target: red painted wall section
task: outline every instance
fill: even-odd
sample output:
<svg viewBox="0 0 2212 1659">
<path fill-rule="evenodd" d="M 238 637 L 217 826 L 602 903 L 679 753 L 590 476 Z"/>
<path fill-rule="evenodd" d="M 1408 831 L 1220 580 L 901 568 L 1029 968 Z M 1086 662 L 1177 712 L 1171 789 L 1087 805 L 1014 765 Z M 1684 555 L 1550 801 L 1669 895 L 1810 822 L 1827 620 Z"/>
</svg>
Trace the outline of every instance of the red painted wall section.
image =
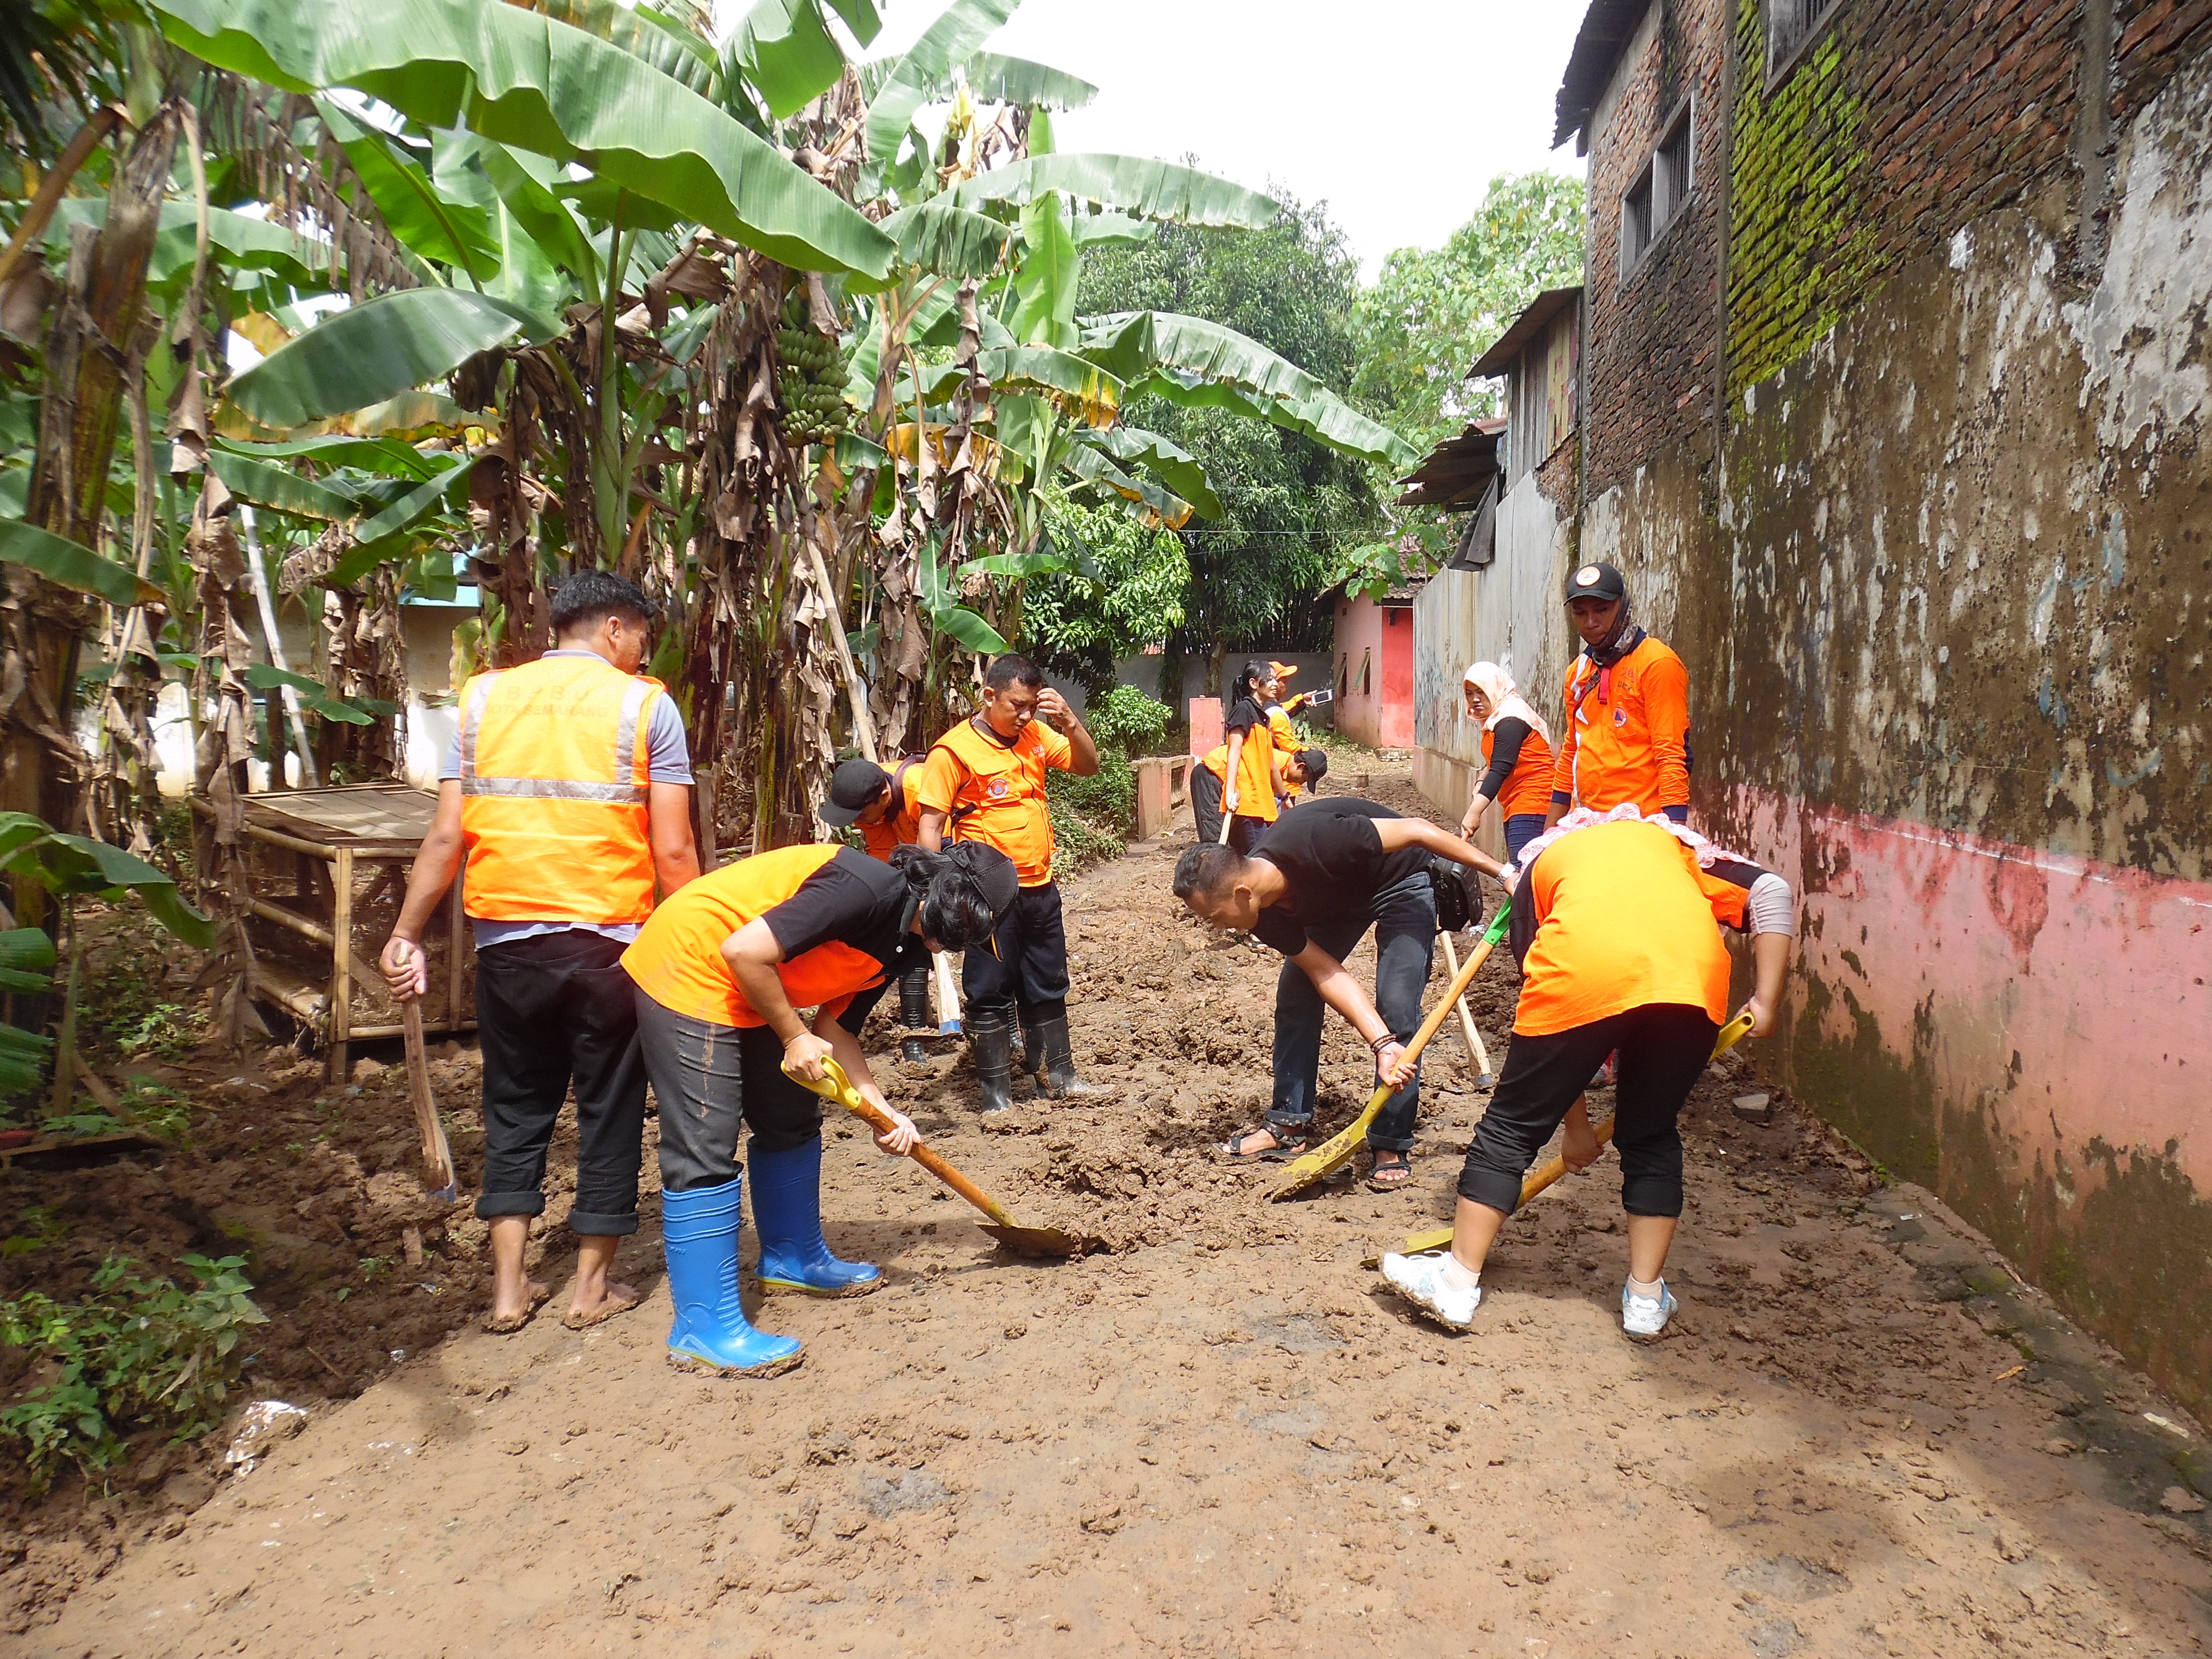
<svg viewBox="0 0 2212 1659">
<path fill-rule="evenodd" d="M 1354 741 L 1378 749 L 1410 749 L 1413 744 L 1413 612 L 1409 604 L 1382 605 L 1363 598 L 1336 602 L 1336 729 Z"/>
<path fill-rule="evenodd" d="M 1729 792 L 1729 819 L 1745 830 L 1739 848 L 1787 876 L 1799 890 L 1801 939 L 1781 1058 L 1786 1077 L 1820 1101 L 1825 1116 L 1903 1176 L 1924 1182 L 1976 1220 L 2036 1282 L 2062 1287 L 2101 1325 L 2130 1333 L 2154 1372 L 2180 1377 L 2212 1376 L 2212 1316 L 2183 1284 L 2201 1258 L 2186 1193 L 2212 1193 L 2212 885 L 1906 822 L 1846 814 L 1747 787 Z M 2125 1262 L 2090 1243 L 2116 1224 L 2138 1240 Z"/>
<path fill-rule="evenodd" d="M 1200 759 L 1223 741 L 1224 709 L 1220 698 L 1198 697 L 1188 700 L 1187 707 L 1189 732 L 1189 752 L 1194 759 Z"/>
</svg>

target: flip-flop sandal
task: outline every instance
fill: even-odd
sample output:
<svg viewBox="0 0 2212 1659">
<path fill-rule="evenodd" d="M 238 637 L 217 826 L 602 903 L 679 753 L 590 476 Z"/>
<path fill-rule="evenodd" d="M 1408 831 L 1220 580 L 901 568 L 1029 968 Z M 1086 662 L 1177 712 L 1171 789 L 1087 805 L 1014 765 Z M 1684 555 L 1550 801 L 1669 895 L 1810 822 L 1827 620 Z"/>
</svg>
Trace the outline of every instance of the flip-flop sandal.
<svg viewBox="0 0 2212 1659">
<path fill-rule="evenodd" d="M 578 1315 L 572 1310 L 565 1312 L 560 1320 L 563 1327 L 573 1331 L 580 1331 L 592 1328 L 639 1306 L 641 1297 L 622 1301 L 611 1297 L 604 1298 L 599 1310 L 588 1315 Z"/>
<path fill-rule="evenodd" d="M 532 1287 L 526 1309 L 515 1314 L 498 1318 L 488 1313 L 480 1322 L 481 1328 L 488 1334 L 501 1335 L 516 1334 L 530 1322 L 539 1308 L 550 1300 L 552 1293 L 550 1285 Z"/>
<path fill-rule="evenodd" d="M 1408 1157 L 1403 1152 L 1383 1152 L 1375 1154 L 1370 1171 L 1364 1183 L 1370 1190 L 1387 1193 L 1403 1190 L 1410 1185 L 1412 1171 Z"/>
<path fill-rule="evenodd" d="M 1258 1161 L 1285 1161 L 1302 1156 L 1309 1150 L 1310 1135 L 1296 1134 L 1287 1139 L 1271 1127 L 1234 1134 L 1219 1150 L 1233 1163 L 1249 1163 Z M 1274 1137 L 1277 1144 L 1271 1148 L 1249 1152 L 1243 1151 L 1243 1142 L 1263 1133 Z"/>
</svg>

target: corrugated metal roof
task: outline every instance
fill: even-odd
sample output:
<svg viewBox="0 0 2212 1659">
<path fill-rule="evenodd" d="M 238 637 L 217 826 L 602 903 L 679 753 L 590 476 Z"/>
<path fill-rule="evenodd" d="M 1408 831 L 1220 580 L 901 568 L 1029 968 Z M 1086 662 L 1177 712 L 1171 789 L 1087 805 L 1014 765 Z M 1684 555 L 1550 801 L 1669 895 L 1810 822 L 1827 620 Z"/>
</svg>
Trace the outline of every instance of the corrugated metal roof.
<svg viewBox="0 0 2212 1659">
<path fill-rule="evenodd" d="M 1655 0 L 1592 0 L 1579 30 L 1557 96 L 1554 148 L 1579 135 L 1577 155 L 1588 153 L 1587 124 L 1612 75 L 1623 50 Z"/>
<path fill-rule="evenodd" d="M 1439 443 L 1413 472 L 1400 481 L 1408 488 L 1395 501 L 1400 505 L 1466 510 L 1476 507 L 1498 469 L 1496 450 L 1506 422 L 1500 418 L 1471 422 L 1460 434 Z"/>
<path fill-rule="evenodd" d="M 1545 290 L 1530 303 L 1507 330 L 1473 365 L 1468 378 L 1484 378 L 1504 374 L 1530 340 L 1564 309 L 1578 302 L 1584 289 L 1580 284 Z"/>
</svg>

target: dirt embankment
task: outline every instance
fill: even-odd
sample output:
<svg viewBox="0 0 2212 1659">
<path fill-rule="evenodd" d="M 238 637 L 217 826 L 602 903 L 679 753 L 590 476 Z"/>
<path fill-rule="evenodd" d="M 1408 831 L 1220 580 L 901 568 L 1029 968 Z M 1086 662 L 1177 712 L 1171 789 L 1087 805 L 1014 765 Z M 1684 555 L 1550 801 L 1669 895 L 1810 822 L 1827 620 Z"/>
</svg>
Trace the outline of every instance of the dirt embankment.
<svg viewBox="0 0 2212 1659">
<path fill-rule="evenodd" d="M 1431 1051 L 1413 1191 L 1376 1195 L 1344 1176 L 1290 1204 L 1266 1201 L 1270 1171 L 1225 1167 L 1210 1148 L 1265 1110 L 1275 957 L 1201 930 L 1166 894 L 1176 845 L 1139 848 L 1068 889 L 1078 1055 L 1116 1097 L 1080 1106 L 1032 1102 L 986 1128 L 959 1054 L 885 1081 L 941 1151 L 1018 1212 L 1105 1237 L 1114 1253 L 1053 1265 L 1006 1258 L 923 1173 L 833 1125 L 823 1206 L 833 1244 L 885 1265 L 887 1288 L 854 1302 L 773 1301 L 757 1317 L 808 1342 L 805 1365 L 763 1384 L 678 1377 L 665 1368 L 655 1195 L 623 1267 L 650 1294 L 639 1315 L 580 1335 L 542 1317 L 518 1337 L 429 1339 L 482 1304 L 471 1224 L 415 1212 L 405 1104 L 394 1091 L 333 1096 L 305 1076 L 214 1115 L 226 1125 L 161 1168 L 79 1175 L 71 1249 L 96 1259 L 99 1228 L 147 1225 L 143 1255 L 204 1233 L 225 1204 L 328 1211 L 344 1245 L 290 1224 L 283 1235 L 356 1255 L 349 1297 L 299 1266 L 264 1273 L 266 1303 L 290 1322 L 262 1362 L 273 1392 L 314 1388 L 321 1356 L 374 1384 L 350 1403 L 313 1401 L 309 1428 L 199 1508 L 164 1488 L 82 1510 L 64 1497 L 17 1520 L 15 1623 L 27 1653 L 481 1654 L 643 1643 L 672 1652 L 1180 1651 L 1540 1655 L 2171 1655 L 2206 1650 L 2212 1543 L 2166 1460 L 2193 1426 L 2052 1317 L 1920 1193 L 1879 1186 L 1876 1173 L 1782 1099 L 1771 1124 L 1736 1116 L 1750 1062 L 1733 1058 L 1707 1075 L 1687 1112 L 1690 1207 L 1671 1274 L 1683 1305 L 1668 1340 L 1638 1347 L 1620 1336 L 1617 1164 L 1565 1182 L 1510 1224 L 1474 1333 L 1455 1338 L 1410 1317 L 1364 1262 L 1449 1212 L 1460 1152 L 1485 1103 L 1455 1036 Z M 1324 1128 L 1355 1112 L 1369 1086 L 1366 1050 L 1336 1026 L 1324 1051 Z M 1500 1062 L 1516 981 L 1501 957 L 1477 981 L 1475 1016 Z M 362 1283 L 357 1260 L 404 1241 L 421 1232 L 421 1264 Z M 469 1061 L 447 1061 L 444 1097 L 459 1129 L 474 1111 Z M 65 1540 L 105 1513 L 114 1528 L 100 1551 Z"/>
</svg>

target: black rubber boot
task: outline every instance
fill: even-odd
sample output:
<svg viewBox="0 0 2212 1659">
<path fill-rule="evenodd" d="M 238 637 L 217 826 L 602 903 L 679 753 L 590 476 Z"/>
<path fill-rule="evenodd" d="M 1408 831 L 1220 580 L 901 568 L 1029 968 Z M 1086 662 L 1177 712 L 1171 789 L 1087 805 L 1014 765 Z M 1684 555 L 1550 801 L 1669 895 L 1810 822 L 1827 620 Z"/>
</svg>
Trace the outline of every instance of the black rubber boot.
<svg viewBox="0 0 2212 1659">
<path fill-rule="evenodd" d="M 1111 1085 L 1086 1083 L 1078 1075 L 1072 1053 L 1072 1041 L 1067 1018 L 1064 1015 L 1039 1022 L 1036 1030 L 1042 1047 L 1045 1070 L 1044 1093 L 1052 1097 L 1081 1097 L 1103 1098 L 1116 1092 Z"/>
<path fill-rule="evenodd" d="M 899 981 L 901 1023 L 905 1030 L 901 1041 L 902 1060 L 912 1066 L 927 1066 L 930 1058 L 921 1034 L 932 1029 L 929 1005 L 928 971 L 925 969 L 905 975 Z"/>
<path fill-rule="evenodd" d="M 964 1026 L 974 1057 L 982 1112 L 990 1114 L 1006 1111 L 1012 1107 L 1012 1035 L 1007 1011 L 977 1012 L 971 1004 Z"/>
</svg>

